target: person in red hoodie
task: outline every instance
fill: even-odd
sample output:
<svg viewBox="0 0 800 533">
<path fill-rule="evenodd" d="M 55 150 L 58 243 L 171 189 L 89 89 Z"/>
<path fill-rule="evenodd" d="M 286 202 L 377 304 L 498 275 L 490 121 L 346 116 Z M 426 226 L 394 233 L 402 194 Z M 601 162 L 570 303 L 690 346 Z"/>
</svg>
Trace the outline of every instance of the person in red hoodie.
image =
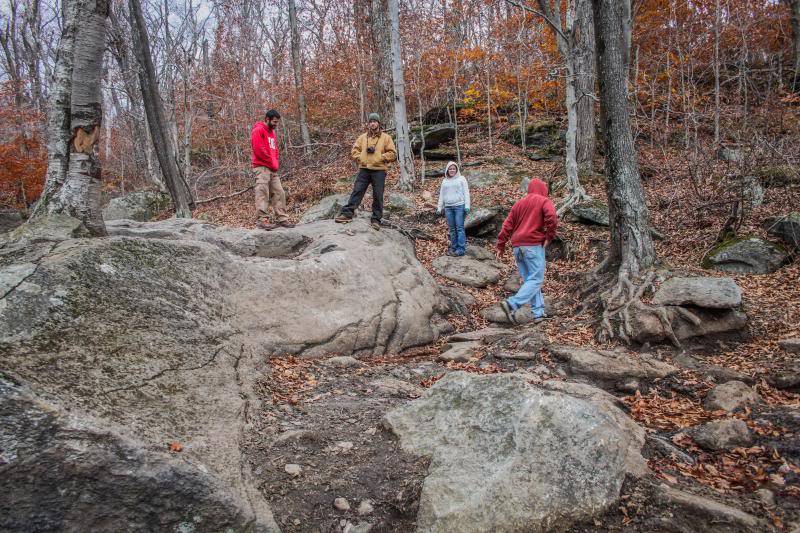
<svg viewBox="0 0 800 533">
<path fill-rule="evenodd" d="M 270 230 L 279 226 L 286 227 L 293 227 L 286 212 L 286 196 L 277 172 L 279 168 L 279 152 L 275 130 L 280 120 L 280 115 L 276 110 L 272 109 L 266 112 L 265 119 L 254 124 L 251 133 L 251 145 L 252 151 L 251 166 L 256 171 L 255 202 L 257 213 L 257 227 L 266 230 Z M 268 219 L 268 208 L 271 204 L 278 224 L 269 224 Z"/>
<path fill-rule="evenodd" d="M 515 203 L 503 224 L 496 246 L 496 257 L 500 261 L 510 238 L 513 249 L 514 256 L 523 284 L 515 295 L 500 303 L 510 322 L 517 323 L 513 312 L 530 302 L 534 321 L 537 323 L 546 318 L 544 303 L 541 288 L 545 273 L 545 249 L 556 234 L 558 219 L 555 208 L 548 196 L 547 184 L 535 178 L 528 184 L 528 194 L 522 199 Z"/>
</svg>

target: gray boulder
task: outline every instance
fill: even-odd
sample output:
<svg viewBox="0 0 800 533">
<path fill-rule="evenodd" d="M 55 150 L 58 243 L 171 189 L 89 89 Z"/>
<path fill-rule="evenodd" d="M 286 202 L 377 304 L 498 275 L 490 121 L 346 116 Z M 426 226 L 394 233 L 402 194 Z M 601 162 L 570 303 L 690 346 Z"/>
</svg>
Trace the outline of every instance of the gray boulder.
<svg viewBox="0 0 800 533">
<path fill-rule="evenodd" d="M 780 239 L 795 250 L 800 251 L 800 213 L 796 212 L 792 212 L 784 216 L 768 218 L 763 225 L 769 234 Z"/>
<path fill-rule="evenodd" d="M 437 360 L 443 362 L 455 361 L 456 362 L 468 362 L 477 356 L 481 345 L 479 341 L 466 341 L 464 342 L 454 342 L 446 344 L 442 347 L 442 351 L 438 357 L 437 355 Z"/>
<path fill-rule="evenodd" d="M 409 452 L 430 457 L 431 463 L 423 486 L 417 518 L 417 532 L 478 532 L 547 531 L 567 528 L 571 523 L 600 515 L 617 501 L 626 475 L 640 476 L 647 470 L 641 451 L 645 433 L 623 413 L 608 396 L 591 387 L 559 382 L 556 388 L 528 384 L 524 376 L 508 374 L 486 375 L 450 372 L 417 400 L 391 411 L 385 418 L 386 425 L 399 436 L 402 448 Z"/>
<path fill-rule="evenodd" d="M 564 142 L 563 134 L 557 124 L 549 120 L 536 121 L 526 125 L 525 134 L 525 144 L 527 149 L 533 149 L 544 157 L 548 155 L 558 154 L 563 150 Z M 505 140 L 517 145 L 522 145 L 522 140 L 521 131 L 519 125 L 515 125 L 510 127 L 504 135 Z"/>
<path fill-rule="evenodd" d="M 148 191 L 141 191 L 128 194 L 112 199 L 109 203 L 103 210 L 103 219 L 107 221 L 114 220 L 125 219 L 139 221 L 148 221 L 172 204 L 169 196 L 160 192 Z"/>
<path fill-rule="evenodd" d="M 738 308 L 741 304 L 741 291 L 732 278 L 692 277 L 674 277 L 667 280 L 660 286 L 653 299 L 653 303 L 659 305 L 692 305 L 705 308 L 722 309 Z"/>
<path fill-rule="evenodd" d="M 470 315 L 470 307 L 476 304 L 475 298 L 468 292 L 466 290 L 455 287 L 445 286 L 440 287 L 442 294 L 447 298 L 449 305 L 449 309 L 453 312 L 466 316 Z"/>
<path fill-rule="evenodd" d="M 734 238 L 720 244 L 706 254 L 701 263 L 703 268 L 740 274 L 768 274 L 777 270 L 789 260 L 789 253 L 781 246 L 753 236 L 749 237 Z"/>
<path fill-rule="evenodd" d="M 704 403 L 704 407 L 709 410 L 722 410 L 730 412 L 742 410 L 746 407 L 750 407 L 761 401 L 761 397 L 757 392 L 742 382 L 738 381 L 729 381 L 715 387 L 708 393 Z"/>
<path fill-rule="evenodd" d="M 465 217 L 465 230 L 468 236 L 484 236 L 497 233 L 502 225 L 501 215 L 501 211 L 499 207 L 491 207 L 487 208 L 476 208 L 471 210 L 469 214 Z"/>
<path fill-rule="evenodd" d="M 665 509 L 665 515 L 658 523 L 652 524 L 644 530 L 653 531 L 673 531 L 688 532 L 701 531 L 705 533 L 728 533 L 732 532 L 751 533 L 761 533 L 770 529 L 767 525 L 754 516 L 741 510 L 700 495 L 679 490 L 663 483 L 658 489 L 653 500 Z"/>
<path fill-rule="evenodd" d="M 468 286 L 480 288 L 495 283 L 500 279 L 501 273 L 499 266 L 485 261 L 479 261 L 465 256 L 459 257 L 441 256 L 434 260 L 432 264 L 434 271 L 441 276 L 451 280 Z"/>
<path fill-rule="evenodd" d="M 425 149 L 423 152 L 425 159 L 433 161 L 453 161 L 457 159 L 457 154 L 454 147 L 451 148 L 443 147 L 432 149 Z"/>
<path fill-rule="evenodd" d="M 347 204 L 350 194 L 335 194 L 325 197 L 305 212 L 301 218 L 300 223 L 305 224 L 322 220 L 332 219 L 337 216 L 342 207 Z"/>
<path fill-rule="evenodd" d="M 567 210 L 571 216 L 567 217 L 573 221 L 585 224 L 592 225 L 609 226 L 610 220 L 608 206 L 599 200 L 594 199 L 589 201 L 574 205 Z"/>
<path fill-rule="evenodd" d="M 422 149 L 427 150 L 436 148 L 440 145 L 452 141 L 455 137 L 456 130 L 455 124 L 449 123 L 444 123 L 422 127 L 424 128 L 416 127 L 411 129 L 411 138 L 410 140 L 412 149 L 416 154 Z M 423 135 L 424 137 L 424 147 L 423 144 Z"/>
<path fill-rule="evenodd" d="M 689 428 L 686 432 L 695 442 L 703 448 L 712 451 L 719 451 L 726 450 L 731 448 L 749 446 L 752 442 L 752 436 L 750 430 L 745 422 L 737 418 L 717 420 Z"/>
<path fill-rule="evenodd" d="M 660 361 L 647 354 L 635 355 L 616 351 L 598 350 L 576 346 L 564 345 L 549 345 L 548 350 L 555 359 L 566 363 L 569 373 L 573 375 L 584 376 L 604 382 L 614 382 L 627 378 L 636 378 L 653 379 L 666 377 L 679 369 Z"/>
<path fill-rule="evenodd" d="M 748 319 L 746 314 L 737 310 L 728 310 L 706 309 L 701 308 L 683 309 L 678 306 L 668 306 L 664 308 L 668 321 L 677 339 L 682 341 L 690 338 L 712 336 L 721 334 L 741 332 L 747 325 Z M 635 341 L 640 343 L 651 342 L 661 342 L 670 339 L 661 319 L 654 309 L 642 309 L 631 315 L 629 336 Z"/>
<path fill-rule="evenodd" d="M 386 195 L 384 209 L 389 212 L 407 212 L 413 210 L 415 206 L 414 198 L 406 194 L 394 192 L 391 192 Z"/>
<path fill-rule="evenodd" d="M 38 397 L 25 387 L 0 375 L 0 450 L 0 531 L 186 531 L 205 532 L 232 531 L 279 532 L 268 506 L 253 485 L 249 488 L 226 486 L 220 476 L 210 473 L 203 463 L 196 460 L 197 452 L 188 441 L 184 452 L 169 454 L 167 444 L 175 431 L 165 431 L 153 446 L 126 435 L 122 428 L 81 414 L 71 407 L 69 411 Z M 222 467 L 234 478 L 242 478 L 238 463 Z M 236 440 L 217 435 L 221 439 L 208 445 L 221 446 L 235 444 Z M 216 407 L 221 411 L 233 403 L 243 406 L 243 401 L 237 396 Z M 114 394 L 111 399 L 125 395 Z"/>
</svg>

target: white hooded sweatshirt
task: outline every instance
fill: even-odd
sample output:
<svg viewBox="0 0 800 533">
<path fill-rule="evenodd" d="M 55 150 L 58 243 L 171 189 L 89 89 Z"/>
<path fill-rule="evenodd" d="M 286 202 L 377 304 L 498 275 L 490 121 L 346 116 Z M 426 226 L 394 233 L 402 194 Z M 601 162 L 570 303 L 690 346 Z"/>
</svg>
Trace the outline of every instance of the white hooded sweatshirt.
<svg viewBox="0 0 800 533">
<path fill-rule="evenodd" d="M 444 207 L 450 207 L 463 205 L 466 209 L 470 209 L 470 195 L 468 183 L 466 179 L 460 172 L 456 163 L 451 161 L 445 166 L 445 176 L 442 180 L 440 188 L 437 211 L 442 211 Z M 447 173 L 452 165 L 456 168 L 456 174 L 451 177 Z"/>
</svg>

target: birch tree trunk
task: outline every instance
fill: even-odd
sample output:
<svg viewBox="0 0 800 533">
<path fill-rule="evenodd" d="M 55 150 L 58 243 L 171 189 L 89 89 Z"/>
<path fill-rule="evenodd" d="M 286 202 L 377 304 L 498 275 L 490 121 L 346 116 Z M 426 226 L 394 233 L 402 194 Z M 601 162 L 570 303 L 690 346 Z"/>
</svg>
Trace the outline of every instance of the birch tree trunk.
<svg viewBox="0 0 800 533">
<path fill-rule="evenodd" d="M 93 235 L 106 234 L 100 203 L 101 168 L 97 147 L 102 125 L 102 106 L 101 85 L 107 21 L 110 5 L 109 0 L 67 0 L 63 5 L 65 20 L 56 68 L 48 120 L 48 163 L 47 180 L 43 194 L 32 216 L 36 217 L 49 213 L 64 213 L 80 220 Z"/>
<path fill-rule="evenodd" d="M 655 252 L 649 226 L 649 215 L 639 174 L 629 120 L 629 110 L 627 94 L 627 56 L 624 18 L 630 7 L 622 5 L 630 0 L 593 0 L 597 46 L 600 98 L 604 123 L 602 128 L 605 138 L 607 191 L 610 219 L 611 244 L 604 268 L 618 268 L 619 277 L 631 280 L 655 263 Z"/>
<path fill-rule="evenodd" d="M 301 132 L 301 136 L 304 147 L 304 153 L 309 154 L 311 147 L 311 142 L 307 120 L 307 108 L 305 99 L 301 57 L 300 54 L 300 34 L 298 26 L 295 0 L 288 0 L 288 14 L 291 32 L 291 49 L 294 77 L 294 85 L 298 96 L 299 118 Z"/>
<path fill-rule="evenodd" d="M 409 192 L 413 187 L 414 170 L 409 137 L 409 130 L 406 109 L 405 86 L 401 45 L 401 38 L 399 28 L 399 13 L 398 0 L 388 0 L 388 13 L 391 25 L 390 39 L 391 43 L 391 59 L 394 100 L 394 113 L 396 129 L 397 150 L 401 176 L 399 183 L 399 189 Z"/>
<path fill-rule="evenodd" d="M 149 129 L 154 149 L 175 209 L 176 218 L 191 218 L 193 202 L 189 189 L 177 161 L 176 146 L 171 137 L 167 124 L 150 51 L 149 40 L 139 0 L 128 0 L 133 46 L 139 65 L 139 80 Z"/>
<path fill-rule="evenodd" d="M 390 25 L 387 12 L 386 0 L 371 0 L 371 26 L 373 42 L 373 55 L 372 53 L 375 81 L 378 95 L 378 111 L 381 115 L 384 129 L 394 129 L 393 103 L 394 99 L 392 92 L 392 63 Z"/>
</svg>

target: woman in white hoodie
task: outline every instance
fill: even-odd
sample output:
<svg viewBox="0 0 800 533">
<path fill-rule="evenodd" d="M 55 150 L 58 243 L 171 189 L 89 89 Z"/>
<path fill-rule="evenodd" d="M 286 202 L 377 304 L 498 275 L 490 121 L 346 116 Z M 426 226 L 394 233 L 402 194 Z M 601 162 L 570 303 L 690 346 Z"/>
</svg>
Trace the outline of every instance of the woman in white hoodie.
<svg viewBox="0 0 800 533">
<path fill-rule="evenodd" d="M 464 220 L 470 209 L 470 196 L 468 182 L 460 173 L 457 163 L 450 161 L 445 168 L 445 175 L 441 183 L 437 211 L 440 215 L 444 211 L 448 223 L 450 244 L 447 255 L 452 256 L 464 256 L 466 247 L 466 236 L 464 226 Z"/>
</svg>

